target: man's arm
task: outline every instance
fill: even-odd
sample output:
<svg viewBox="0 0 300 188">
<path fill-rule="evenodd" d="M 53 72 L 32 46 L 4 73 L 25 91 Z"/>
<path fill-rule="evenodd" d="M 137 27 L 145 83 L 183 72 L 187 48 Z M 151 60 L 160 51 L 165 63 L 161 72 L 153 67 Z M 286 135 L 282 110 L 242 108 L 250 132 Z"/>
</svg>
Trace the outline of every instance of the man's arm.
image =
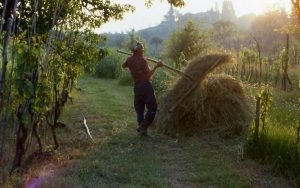
<svg viewBox="0 0 300 188">
<path fill-rule="evenodd" d="M 122 68 L 128 68 L 129 67 L 129 63 L 128 59 L 122 64 Z"/>
<path fill-rule="evenodd" d="M 148 76 L 149 78 L 154 74 L 157 69 L 158 68 L 163 66 L 163 63 L 159 62 L 158 62 L 155 67 L 151 70 L 149 72 Z"/>
<path fill-rule="evenodd" d="M 127 68 L 128 66 L 127 60 L 126 63 L 125 61 L 122 65 L 122 68 Z"/>
</svg>

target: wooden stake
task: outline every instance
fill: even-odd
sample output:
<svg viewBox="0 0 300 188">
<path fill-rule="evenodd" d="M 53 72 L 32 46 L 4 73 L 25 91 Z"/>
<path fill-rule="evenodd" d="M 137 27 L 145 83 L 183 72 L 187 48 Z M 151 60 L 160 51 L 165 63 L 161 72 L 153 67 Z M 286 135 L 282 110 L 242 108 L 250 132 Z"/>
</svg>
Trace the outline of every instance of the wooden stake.
<svg viewBox="0 0 300 188">
<path fill-rule="evenodd" d="M 177 107 L 190 93 L 194 91 L 205 78 L 207 74 L 203 74 L 190 88 L 190 89 L 181 96 L 177 101 L 169 110 L 169 112 L 173 112 Z M 209 72 L 216 68 L 218 64 L 219 64 L 222 59 L 223 58 L 219 58 L 215 63 L 207 72 Z"/>
</svg>

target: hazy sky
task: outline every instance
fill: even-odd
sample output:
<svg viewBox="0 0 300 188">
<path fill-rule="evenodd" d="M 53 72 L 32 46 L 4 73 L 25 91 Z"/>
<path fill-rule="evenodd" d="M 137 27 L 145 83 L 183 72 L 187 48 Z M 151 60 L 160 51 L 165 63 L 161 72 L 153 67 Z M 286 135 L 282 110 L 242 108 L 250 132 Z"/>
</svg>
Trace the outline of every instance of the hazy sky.
<svg viewBox="0 0 300 188">
<path fill-rule="evenodd" d="M 154 4 L 149 8 L 145 7 L 144 0 L 112 0 L 110 1 L 123 4 L 128 3 L 133 5 L 137 8 L 134 13 L 127 13 L 123 20 L 118 21 L 112 20 L 95 31 L 100 33 L 107 32 L 127 32 L 133 29 L 137 30 L 157 25 L 163 20 L 164 16 L 169 10 L 169 4 L 164 0 L 161 3 L 161 0 L 153 0 Z M 261 14 L 265 12 L 265 11 L 274 7 L 283 7 L 290 12 L 291 7 L 290 0 L 232 0 L 237 15 L 240 16 L 249 13 Z M 209 10 L 214 7 L 216 3 L 221 11 L 223 0 L 185 0 L 186 6 L 178 10 L 183 14 L 188 12 L 195 13 L 201 12 Z"/>
</svg>

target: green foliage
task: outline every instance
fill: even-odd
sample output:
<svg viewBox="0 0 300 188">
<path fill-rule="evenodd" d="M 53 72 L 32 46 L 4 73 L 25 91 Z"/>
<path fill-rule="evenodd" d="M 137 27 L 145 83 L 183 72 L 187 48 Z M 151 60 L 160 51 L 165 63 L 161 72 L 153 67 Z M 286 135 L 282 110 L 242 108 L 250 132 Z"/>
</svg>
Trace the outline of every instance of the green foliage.
<svg viewBox="0 0 300 188">
<path fill-rule="evenodd" d="M 209 44 L 209 33 L 205 31 L 201 31 L 199 25 L 192 21 L 188 21 L 184 28 L 177 30 L 171 34 L 171 35 L 167 41 L 166 40 L 164 56 L 170 59 L 175 62 L 178 67 L 180 63 L 179 61 L 181 54 L 184 54 L 186 60 L 190 60 L 195 57 L 200 55 L 208 48 Z"/>
<path fill-rule="evenodd" d="M 133 84 L 133 80 L 129 71 L 130 70 L 122 70 L 120 74 L 118 80 L 119 78 L 119 85 L 126 86 L 132 86 Z"/>
<path fill-rule="evenodd" d="M 91 62 L 97 59 L 101 59 L 107 54 L 97 47 L 101 39 L 100 37 L 88 31 L 83 33 L 76 32 L 72 32 L 65 34 L 62 40 L 56 40 L 53 45 L 53 56 L 52 54 L 49 65 L 53 68 L 54 72 L 52 72 L 54 81 L 57 85 L 65 80 L 63 79 L 71 80 L 71 83 L 75 83 L 75 82 L 78 77 L 82 72 L 82 67 L 87 66 L 85 62 Z"/>
<path fill-rule="evenodd" d="M 296 143 L 297 139 L 297 128 L 299 121 L 299 113 L 298 111 L 299 103 L 297 102 L 298 96 L 297 92 L 286 93 L 270 88 L 265 88 L 260 92 L 261 102 L 261 121 L 266 124 L 259 133 L 258 143 L 254 142 L 253 134 L 254 124 L 250 129 L 250 133 L 246 143 L 247 153 L 251 156 L 266 163 L 271 163 L 273 166 L 274 173 L 281 173 L 291 177 L 296 177 L 300 175 L 300 145 Z"/>
<path fill-rule="evenodd" d="M 150 44 L 153 44 L 157 46 L 163 42 L 163 41 L 164 40 L 159 37 L 153 37 L 150 42 Z"/>
<path fill-rule="evenodd" d="M 264 14 L 259 16 L 253 21 L 251 31 L 252 29 L 252 34 L 259 40 L 261 44 L 261 48 L 263 49 L 262 53 L 269 56 L 270 58 L 273 57 L 277 56 L 280 51 L 282 47 L 282 44 L 277 42 L 280 41 L 284 41 L 286 37 L 279 32 L 276 32 L 277 29 L 281 28 L 288 23 L 288 16 L 284 9 L 274 9 L 268 11 Z"/>
<path fill-rule="evenodd" d="M 250 63 L 254 64 L 255 63 L 257 59 L 257 55 L 256 52 L 251 49 L 248 48 L 244 48 L 242 52 L 241 59 L 244 64 L 252 64 Z"/>
<path fill-rule="evenodd" d="M 124 56 L 118 53 L 117 53 L 115 49 L 111 49 L 109 53 L 109 55 L 102 59 L 97 63 L 96 62 L 95 73 L 94 71 L 95 76 L 102 78 L 110 78 L 115 79 L 119 77 L 121 73 L 121 65 L 125 60 Z"/>
<path fill-rule="evenodd" d="M 167 0 L 170 5 L 177 7 L 183 7 L 185 5 L 185 1 L 183 0 Z M 153 1 L 154 0 L 145 0 L 146 7 L 147 6 L 151 6 Z"/>
<path fill-rule="evenodd" d="M 49 32 L 53 22 L 53 17 L 54 13 L 59 13 L 57 19 L 57 23 L 69 23 L 64 26 L 66 27 L 78 30 L 83 28 L 86 29 L 91 29 L 99 27 L 111 19 L 121 19 L 124 13 L 130 11 L 134 11 L 134 7 L 128 4 L 121 5 L 121 4 L 114 3 L 109 0 L 106 1 L 102 0 L 91 0 L 71 1 L 57 0 L 59 1 L 46 0 L 38 6 L 39 19 L 37 19 L 38 33 L 45 33 Z M 31 25 L 31 19 L 33 15 L 34 7 L 34 0 L 30 0 L 29 3 L 25 0 L 20 0 L 25 13 L 21 15 L 25 18 L 21 23 L 24 30 L 28 29 L 28 25 Z"/>
<path fill-rule="evenodd" d="M 159 70 L 158 69 L 152 79 L 152 83 L 155 93 L 159 99 L 165 92 L 166 92 L 170 85 L 171 79 L 171 77 L 169 73 L 162 69 Z"/>
<path fill-rule="evenodd" d="M 246 145 L 247 153 L 251 156 L 260 160 L 266 163 L 272 163 L 273 167 L 274 173 L 281 173 L 286 175 L 290 177 L 295 177 L 299 176 L 300 168 L 300 146 L 295 144 L 296 133 L 295 129 L 284 127 L 282 125 L 272 122 L 272 126 L 267 127 L 264 131 L 260 133 L 259 142 L 255 144 L 250 136 Z"/>
<path fill-rule="evenodd" d="M 279 58 L 280 60 L 280 64 L 283 66 L 287 61 L 288 58 L 285 47 L 284 50 L 283 48 L 280 52 Z"/>
<path fill-rule="evenodd" d="M 257 61 L 257 56 L 256 52 L 249 48 L 244 48 L 241 53 L 241 60 L 242 64 L 241 69 L 241 77 L 240 77 L 242 80 L 251 81 L 252 76 L 254 67 Z"/>
<path fill-rule="evenodd" d="M 262 88 L 258 96 L 261 100 L 260 99 L 261 106 L 260 117 L 262 124 L 262 128 L 264 131 L 268 115 L 270 106 L 271 106 L 272 100 L 272 93 L 271 88 L 267 86 L 268 87 Z"/>
<path fill-rule="evenodd" d="M 300 120 L 298 109 L 300 106 L 298 99 L 299 95 L 297 90 L 292 92 L 286 93 L 279 92 L 275 95 L 274 96 L 274 100 L 277 103 L 273 103 L 270 109 L 270 118 L 274 120 L 273 121 L 278 123 L 284 126 L 296 126 L 298 121 Z"/>
<path fill-rule="evenodd" d="M 113 33 L 115 34 L 107 33 L 109 34 L 104 34 L 104 36 L 105 36 L 107 40 L 105 44 L 106 44 L 107 47 L 121 48 L 124 48 L 125 41 L 127 36 L 127 34 L 119 33 Z"/>
<path fill-rule="evenodd" d="M 235 44 L 238 37 L 238 29 L 236 25 L 233 22 L 229 21 L 222 20 L 213 24 L 213 33 L 215 41 L 215 43 L 216 43 L 223 48 L 228 49 L 230 49 L 235 48 L 236 44 Z"/>
<path fill-rule="evenodd" d="M 45 72 L 40 75 L 36 73 L 40 65 L 39 59 L 43 57 L 45 54 L 43 50 L 40 46 L 42 42 L 41 38 L 37 37 L 33 37 L 31 41 L 31 46 L 27 45 L 26 41 L 20 40 L 19 46 L 16 46 L 17 53 L 16 56 L 16 63 L 14 71 L 13 84 L 13 91 L 13 97 L 18 100 L 19 103 L 25 102 L 27 100 L 31 99 L 31 110 L 36 116 L 45 115 L 50 108 L 51 96 L 51 84 L 49 80 L 45 77 L 46 73 Z"/>
<path fill-rule="evenodd" d="M 95 74 L 97 77 L 102 78 L 110 78 L 114 79 L 118 77 L 120 70 L 120 64 L 118 62 L 114 61 L 109 57 L 102 59 L 101 63 L 98 63 L 96 67 Z"/>
</svg>

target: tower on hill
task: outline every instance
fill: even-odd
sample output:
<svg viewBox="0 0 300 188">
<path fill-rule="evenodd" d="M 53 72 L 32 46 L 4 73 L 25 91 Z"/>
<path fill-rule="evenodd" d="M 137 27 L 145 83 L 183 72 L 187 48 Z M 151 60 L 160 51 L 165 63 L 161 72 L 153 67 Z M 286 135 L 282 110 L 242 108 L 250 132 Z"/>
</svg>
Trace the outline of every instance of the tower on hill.
<svg viewBox="0 0 300 188">
<path fill-rule="evenodd" d="M 224 20 L 235 21 L 237 17 L 236 16 L 236 15 L 233 4 L 231 0 L 225 0 L 223 1 L 222 14 L 222 19 Z"/>
</svg>

